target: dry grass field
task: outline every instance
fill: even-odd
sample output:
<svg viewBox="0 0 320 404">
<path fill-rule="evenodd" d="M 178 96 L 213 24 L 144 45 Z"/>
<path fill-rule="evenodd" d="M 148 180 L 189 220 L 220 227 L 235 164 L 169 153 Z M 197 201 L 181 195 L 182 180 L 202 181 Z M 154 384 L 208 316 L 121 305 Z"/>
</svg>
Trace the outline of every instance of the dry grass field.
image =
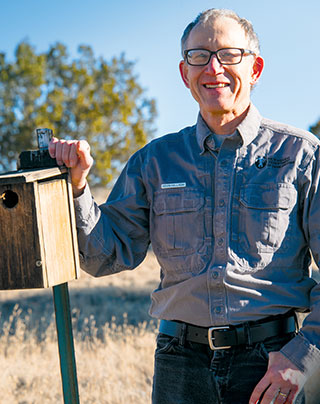
<svg viewBox="0 0 320 404">
<path fill-rule="evenodd" d="M 150 403 L 153 368 L 153 355 L 157 325 L 148 315 L 151 291 L 157 286 L 159 275 L 159 267 L 151 251 L 142 265 L 134 271 L 97 279 L 92 278 L 82 272 L 80 280 L 70 282 L 69 285 L 80 399 L 81 404 L 146 404 Z M 0 291 L 0 360 L 1 366 L 0 389 L 0 404 L 59 404 L 63 402 L 55 324 L 52 290 Z M 308 404 L 320 404 L 319 375 L 315 375 L 307 387 L 309 394 Z"/>
<path fill-rule="evenodd" d="M 133 274 L 128 272 L 109 277 L 94 279 L 83 273 L 80 280 L 69 283 L 70 300 L 72 313 L 80 402 L 86 404 L 145 404 L 150 403 L 153 367 L 153 354 L 155 343 L 155 331 L 156 325 L 147 314 L 150 292 L 156 286 L 158 273 L 154 257 L 151 253 L 141 268 L 136 269 Z M 0 404 L 28 404 L 63 403 L 61 385 L 52 293 L 50 290 L 0 291 L 0 359 L 1 367 L 0 390 Z"/>
</svg>

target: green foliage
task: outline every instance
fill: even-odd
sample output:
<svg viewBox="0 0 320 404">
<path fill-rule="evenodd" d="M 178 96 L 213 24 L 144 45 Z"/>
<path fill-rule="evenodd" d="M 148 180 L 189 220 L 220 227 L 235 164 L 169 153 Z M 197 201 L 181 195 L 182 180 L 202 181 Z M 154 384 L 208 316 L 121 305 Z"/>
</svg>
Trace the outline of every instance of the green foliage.
<svg viewBox="0 0 320 404">
<path fill-rule="evenodd" d="M 134 64 L 126 60 L 123 54 L 118 58 L 114 57 L 110 62 L 95 57 L 90 46 L 79 46 L 77 57 L 71 61 L 66 46 L 60 43 L 51 46 L 46 53 L 36 54 L 35 49 L 27 42 L 21 42 L 16 49 L 14 62 L 7 62 L 5 53 L 0 53 L 0 170 L 5 171 L 15 168 L 15 162 L 20 151 L 36 148 L 35 127 L 47 127 L 53 129 L 55 136 L 66 139 L 85 139 L 89 142 L 95 162 L 89 181 L 95 185 L 105 185 L 114 178 L 132 153 L 144 145 L 153 134 L 153 124 L 156 114 L 155 101 L 145 97 L 143 88 L 139 85 L 133 71 Z"/>
<path fill-rule="evenodd" d="M 320 138 L 320 120 L 318 120 L 318 122 L 313 125 L 308 129 L 313 133 L 319 138 Z"/>
</svg>

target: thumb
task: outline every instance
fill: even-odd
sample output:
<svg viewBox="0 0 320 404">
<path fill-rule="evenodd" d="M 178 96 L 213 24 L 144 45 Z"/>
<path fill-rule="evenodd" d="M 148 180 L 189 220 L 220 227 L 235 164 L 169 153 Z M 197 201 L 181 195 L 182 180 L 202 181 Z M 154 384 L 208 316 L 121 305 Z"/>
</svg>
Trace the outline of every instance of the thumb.
<svg viewBox="0 0 320 404">
<path fill-rule="evenodd" d="M 90 146 L 86 140 L 80 140 L 75 144 L 76 148 L 76 154 L 79 160 L 81 167 L 83 170 L 87 170 L 89 171 L 93 164 L 93 159 L 90 153 Z"/>
</svg>

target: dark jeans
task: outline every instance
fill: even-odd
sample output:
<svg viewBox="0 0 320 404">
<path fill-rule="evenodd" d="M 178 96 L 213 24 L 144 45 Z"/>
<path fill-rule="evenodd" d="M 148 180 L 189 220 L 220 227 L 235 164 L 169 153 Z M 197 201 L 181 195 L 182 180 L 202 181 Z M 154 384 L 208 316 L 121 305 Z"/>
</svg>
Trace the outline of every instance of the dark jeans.
<svg viewBox="0 0 320 404">
<path fill-rule="evenodd" d="M 157 341 L 157 347 L 155 355 L 155 367 L 152 400 L 152 404 L 248 404 L 252 392 L 267 370 L 269 352 L 278 350 L 293 337 L 293 334 L 282 337 L 273 337 L 252 346 L 241 346 L 223 350 L 212 351 L 207 345 L 189 342 L 175 337 L 170 337 L 159 333 Z M 295 403 L 303 404 L 305 399 L 302 391 Z"/>
</svg>

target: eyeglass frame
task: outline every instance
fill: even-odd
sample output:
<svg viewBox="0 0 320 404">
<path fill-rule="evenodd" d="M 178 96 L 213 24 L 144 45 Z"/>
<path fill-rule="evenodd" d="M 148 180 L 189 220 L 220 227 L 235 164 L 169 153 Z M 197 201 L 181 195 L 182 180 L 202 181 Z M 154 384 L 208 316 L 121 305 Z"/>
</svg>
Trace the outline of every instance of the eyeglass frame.
<svg viewBox="0 0 320 404">
<path fill-rule="evenodd" d="M 213 55 L 215 55 L 218 61 L 221 65 L 236 65 L 241 63 L 243 58 L 243 56 L 247 56 L 245 54 L 249 55 L 253 55 L 256 56 L 256 53 L 250 50 L 242 48 L 228 47 L 227 48 L 223 48 L 219 49 L 216 51 L 211 51 L 207 49 L 203 48 L 196 48 L 188 49 L 184 51 L 184 56 L 187 63 L 191 66 L 206 66 L 210 61 Z M 241 53 L 240 61 L 235 63 L 221 63 L 220 58 L 219 60 L 218 52 L 222 50 L 226 50 L 227 49 L 235 49 L 240 51 Z M 194 50 L 203 50 L 209 52 L 210 55 L 208 60 L 207 63 L 203 64 L 195 64 L 189 63 L 188 56 L 188 52 L 192 51 L 196 51 Z"/>
</svg>

